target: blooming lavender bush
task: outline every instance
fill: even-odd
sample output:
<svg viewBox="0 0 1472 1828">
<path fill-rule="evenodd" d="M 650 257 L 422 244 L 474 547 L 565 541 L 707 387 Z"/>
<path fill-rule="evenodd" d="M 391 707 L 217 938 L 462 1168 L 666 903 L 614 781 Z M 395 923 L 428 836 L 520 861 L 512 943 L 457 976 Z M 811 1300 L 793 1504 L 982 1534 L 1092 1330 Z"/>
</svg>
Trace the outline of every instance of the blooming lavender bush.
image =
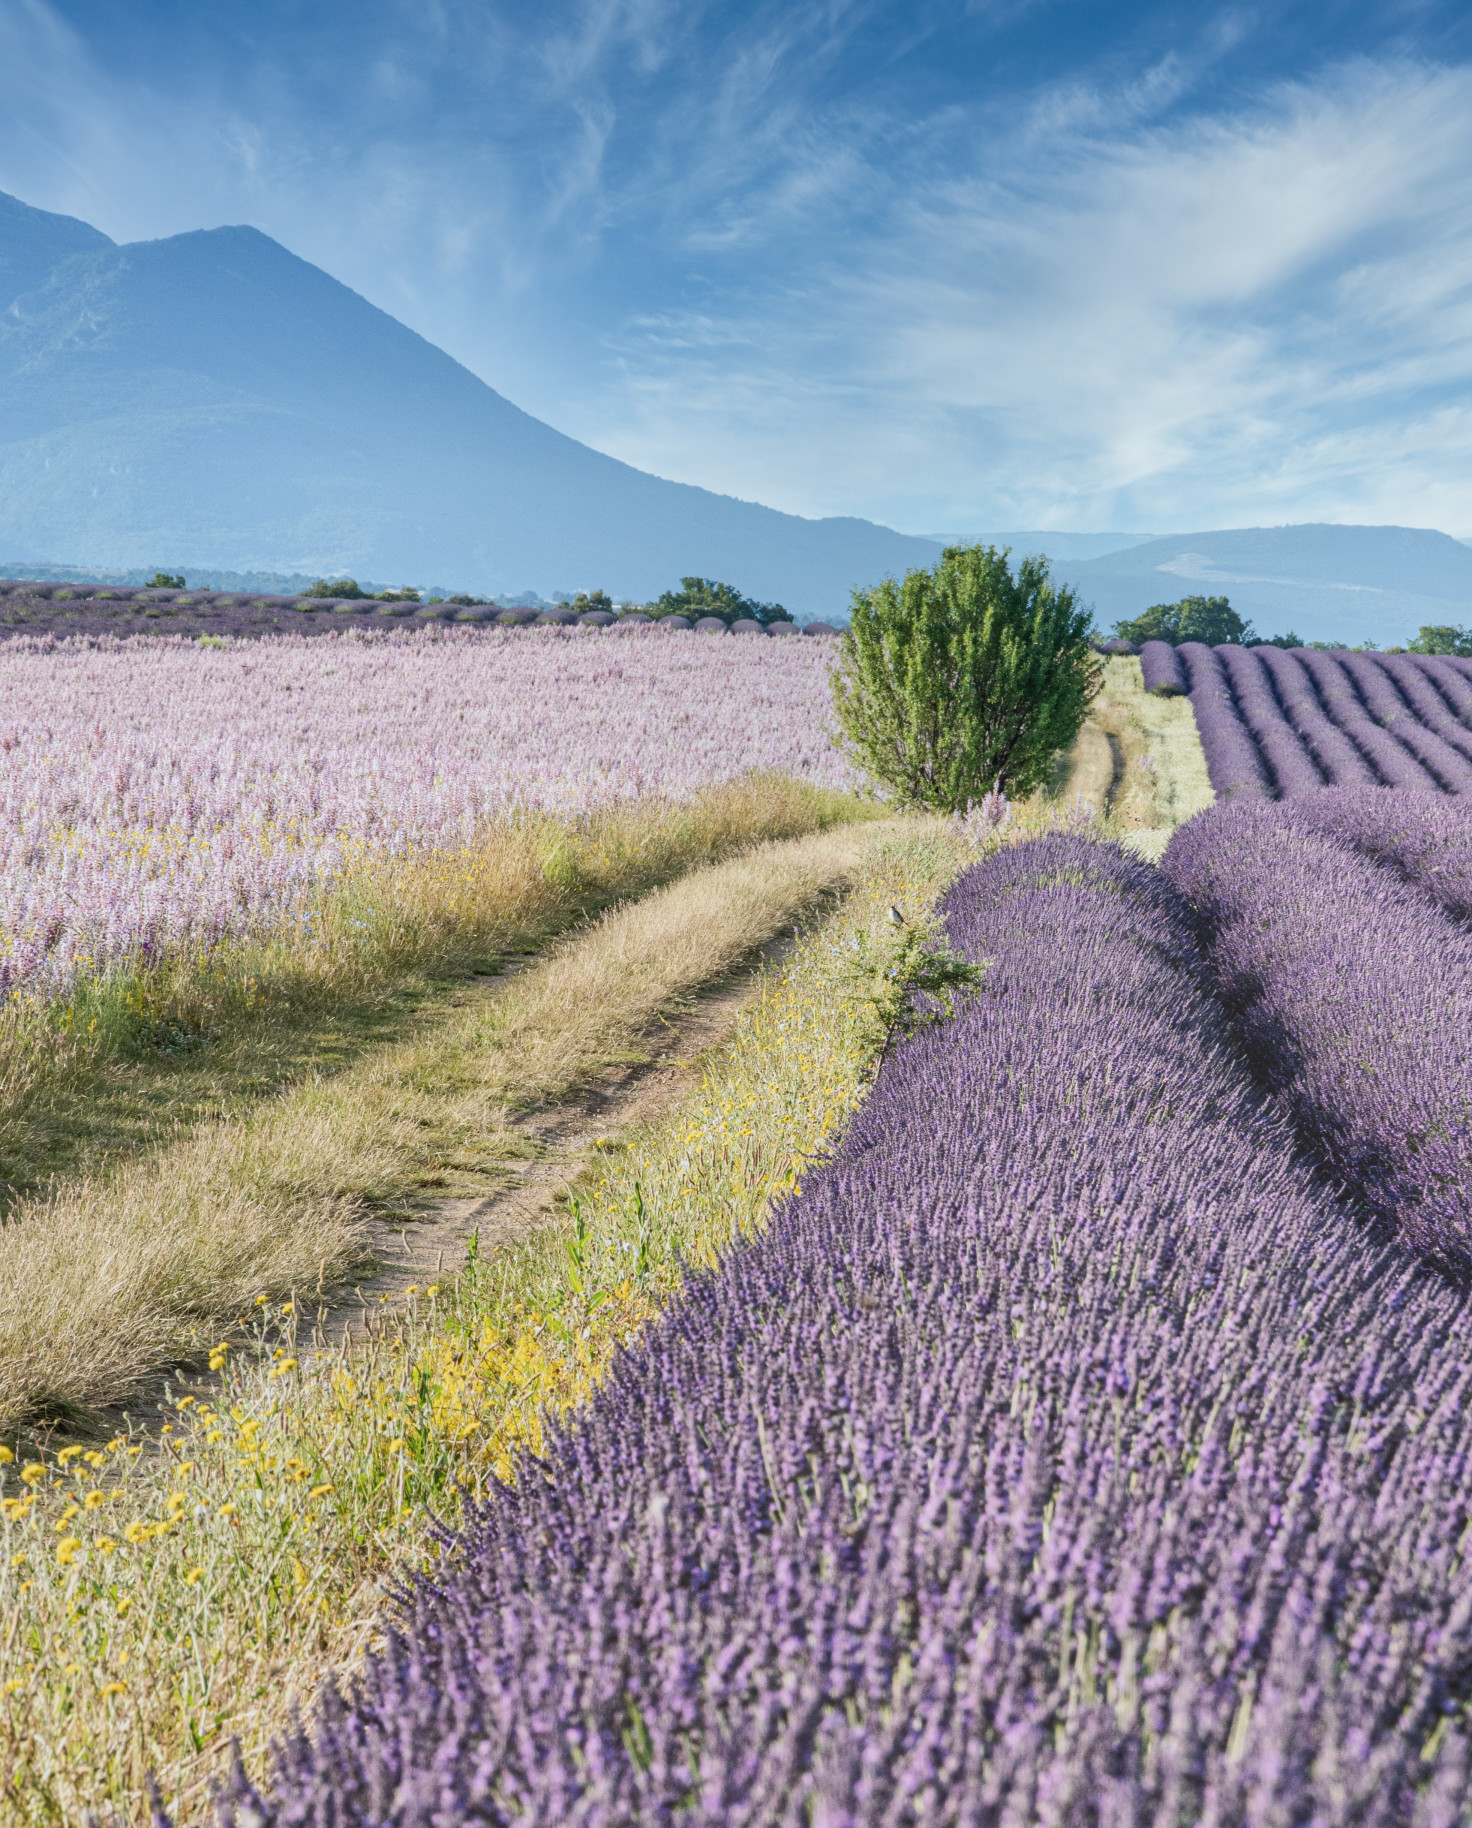
<svg viewBox="0 0 1472 1828">
<path fill-rule="evenodd" d="M 1189 688 L 1184 669 L 1175 647 L 1165 641 L 1151 640 L 1145 642 L 1140 650 L 1143 686 L 1146 692 L 1164 696 L 1183 695 Z"/>
<path fill-rule="evenodd" d="M 270 925 L 365 851 L 460 847 L 490 820 L 520 807 L 573 816 L 613 801 L 656 795 L 679 799 L 752 769 L 781 769 L 822 785 L 847 785 L 852 776 L 825 734 L 829 653 L 818 644 L 668 643 L 650 631 L 546 631 L 282 638 L 205 650 L 188 642 L 10 642 L 0 647 L 0 990 L 65 991 L 76 976 Z"/>
<path fill-rule="evenodd" d="M 1423 797 L 1361 790 L 1357 795 L 1333 795 L 1327 817 L 1318 812 L 1322 798 L 1214 806 L 1179 829 L 1163 856 L 1161 869 L 1191 901 L 1207 932 L 1212 971 L 1262 1080 L 1279 1096 L 1309 1147 L 1348 1190 L 1411 1246 L 1464 1273 L 1472 1268 L 1472 935 L 1452 923 L 1417 890 L 1338 839 L 1358 826 L 1366 853 L 1375 850 L 1375 827 L 1413 826 L 1399 847 L 1413 870 L 1417 855 L 1413 812 L 1404 820 L 1374 810 L 1379 799 L 1419 809 Z M 1466 877 L 1472 821 L 1460 821 L 1460 872 Z"/>
<path fill-rule="evenodd" d="M 1221 795 L 1260 790 L 1252 784 L 1253 767 L 1262 785 L 1285 799 L 1331 786 L 1389 785 L 1417 793 L 1472 793 L 1472 685 L 1463 663 L 1440 657 L 1382 655 L 1184 644 L 1176 653 L 1188 672 L 1193 705 L 1213 785 Z"/>
<path fill-rule="evenodd" d="M 584 1416 L 476 1514 L 439 1574 L 418 1581 L 357 1681 L 282 1745 L 262 1790 L 238 1772 L 223 1811 L 235 1828 L 455 1824 L 796 1824 L 1453 1823 L 1466 1796 L 1472 1571 L 1464 1554 L 1472 1425 L 1472 1314 L 1439 1277 L 1371 1239 L 1296 1160 L 1286 1128 L 1240 1067 L 1175 890 L 1149 867 L 1076 837 L 997 851 L 960 881 L 946 909 L 953 943 L 991 966 L 980 994 L 893 1051 L 841 1149 L 755 1242 L 707 1275 L 623 1358 Z"/>
<path fill-rule="evenodd" d="M 1450 796 L 1407 795 L 1381 788 L 1327 791 L 1292 802 L 1294 823 L 1346 844 L 1398 874 L 1451 916 L 1464 921 L 1472 916 L 1472 801 Z"/>
</svg>

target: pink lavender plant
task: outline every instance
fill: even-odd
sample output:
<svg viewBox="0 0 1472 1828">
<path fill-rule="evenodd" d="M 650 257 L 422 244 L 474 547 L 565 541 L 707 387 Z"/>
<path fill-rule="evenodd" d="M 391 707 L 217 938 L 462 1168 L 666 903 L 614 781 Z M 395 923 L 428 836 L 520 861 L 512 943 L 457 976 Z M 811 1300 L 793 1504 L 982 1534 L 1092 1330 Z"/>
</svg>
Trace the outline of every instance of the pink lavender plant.
<svg viewBox="0 0 1472 1828">
<path fill-rule="evenodd" d="M 0 648 L 0 991 L 64 992 L 75 978 L 266 927 L 288 916 L 361 853 L 459 847 L 497 816 L 522 808 L 574 816 L 617 801 L 659 795 L 679 799 L 753 769 L 781 769 L 822 785 L 848 786 L 852 777 L 825 733 L 831 651 L 820 642 L 673 642 L 646 631 L 549 630 L 271 639 L 207 650 L 188 642 L 10 641 Z"/>
</svg>

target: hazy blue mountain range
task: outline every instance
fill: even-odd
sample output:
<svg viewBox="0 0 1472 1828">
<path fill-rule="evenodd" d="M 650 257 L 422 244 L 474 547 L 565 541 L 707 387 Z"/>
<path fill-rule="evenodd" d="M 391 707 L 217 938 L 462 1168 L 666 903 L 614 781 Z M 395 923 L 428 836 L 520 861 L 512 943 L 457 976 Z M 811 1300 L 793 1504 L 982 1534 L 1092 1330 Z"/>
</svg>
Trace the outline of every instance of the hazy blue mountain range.
<svg viewBox="0 0 1472 1828">
<path fill-rule="evenodd" d="M 522 412 L 446 355 L 332 278 L 251 228 L 224 228 L 120 247 L 86 225 L 0 196 L 0 560 L 311 574 L 343 572 L 493 591 L 604 586 L 615 594 L 647 598 L 692 572 L 731 580 L 747 593 L 810 614 L 841 611 L 851 587 L 935 558 L 939 545 L 853 518 L 809 520 L 648 475 L 580 444 Z"/>
<path fill-rule="evenodd" d="M 1059 559 L 1053 570 L 1094 605 L 1097 624 L 1106 628 L 1156 602 L 1174 601 L 1187 594 L 1223 595 L 1265 635 L 1293 631 L 1307 640 L 1399 642 L 1414 635 L 1422 624 L 1472 623 L 1472 547 L 1435 530 L 1312 523 L 1298 526 L 1199 532 L 1161 538 L 1085 561 Z"/>
<path fill-rule="evenodd" d="M 1118 532 L 1002 531 L 982 530 L 944 536 L 933 536 L 944 544 L 975 542 L 1011 549 L 1014 556 L 1042 552 L 1055 561 L 1089 560 L 1150 541 L 1158 536 L 1151 534 Z"/>
<path fill-rule="evenodd" d="M 842 614 L 851 587 L 935 561 L 943 540 L 907 536 L 859 519 L 808 520 L 649 475 L 578 443 L 524 413 L 425 340 L 256 230 L 230 227 L 119 247 L 86 223 L 40 211 L 0 193 L 0 564 L 15 575 L 44 567 L 183 570 L 202 585 L 224 577 L 299 578 L 334 574 L 495 594 L 605 587 L 616 596 L 648 598 L 690 573 L 719 577 L 804 615 Z M 1024 552 L 1042 551 L 1095 608 L 1100 627 L 1186 593 L 1225 594 L 1267 634 L 1291 628 L 1307 639 L 1399 641 L 1425 622 L 1472 621 L 1472 549 L 1435 531 L 1324 525 L 1184 534 L 1012 532 L 970 534 Z"/>
</svg>

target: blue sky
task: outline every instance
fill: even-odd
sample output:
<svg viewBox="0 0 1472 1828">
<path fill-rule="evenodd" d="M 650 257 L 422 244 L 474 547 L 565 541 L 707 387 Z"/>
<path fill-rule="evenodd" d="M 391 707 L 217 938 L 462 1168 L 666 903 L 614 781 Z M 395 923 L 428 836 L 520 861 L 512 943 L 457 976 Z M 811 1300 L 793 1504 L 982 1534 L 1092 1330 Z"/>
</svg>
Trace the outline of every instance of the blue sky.
<svg viewBox="0 0 1472 1828">
<path fill-rule="evenodd" d="M 0 0 L 0 187 L 37 206 L 83 216 L 120 241 L 250 221 L 437 342 L 527 411 L 640 467 L 805 514 L 860 513 L 916 533 L 1018 528 L 1172 530 L 1304 520 L 1391 521 L 1472 535 L 1472 10 L 1464 4 L 1202 6 L 994 2 L 699 4 L 692 0 L 288 4 L 283 0 Z"/>
</svg>

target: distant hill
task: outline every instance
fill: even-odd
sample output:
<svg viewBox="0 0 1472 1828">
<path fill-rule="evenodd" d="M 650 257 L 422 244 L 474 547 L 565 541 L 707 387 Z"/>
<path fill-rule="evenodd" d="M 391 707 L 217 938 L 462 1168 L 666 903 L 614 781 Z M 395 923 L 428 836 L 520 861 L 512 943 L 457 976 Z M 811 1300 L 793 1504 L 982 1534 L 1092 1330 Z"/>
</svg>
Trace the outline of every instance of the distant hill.
<svg viewBox="0 0 1472 1828">
<path fill-rule="evenodd" d="M 1055 562 L 1054 575 L 1074 585 L 1094 607 L 1097 624 L 1106 629 L 1154 604 L 1191 594 L 1224 595 L 1264 635 L 1293 631 L 1306 640 L 1376 641 L 1382 646 L 1411 638 L 1424 623 L 1472 623 L 1472 546 L 1432 529 L 1321 524 L 1190 533 L 1162 538 L 1089 560 Z"/>
<path fill-rule="evenodd" d="M 961 535 L 933 536 L 943 544 L 976 543 L 1011 549 L 1014 558 L 1041 553 L 1053 561 L 1089 560 L 1153 540 L 1156 535 L 1124 532 L 1066 532 L 1033 530 L 1029 531 L 976 531 Z"/>
<path fill-rule="evenodd" d="M 652 476 L 590 449 L 522 412 L 455 361 L 316 267 L 251 228 L 229 227 L 118 247 L 91 226 L 0 196 L 0 559 L 11 571 L 32 563 L 317 575 L 342 572 L 488 592 L 605 587 L 615 595 L 647 598 L 692 573 L 722 578 L 802 615 L 841 613 L 851 586 L 933 561 L 940 545 L 854 518 L 809 520 Z"/>
</svg>

